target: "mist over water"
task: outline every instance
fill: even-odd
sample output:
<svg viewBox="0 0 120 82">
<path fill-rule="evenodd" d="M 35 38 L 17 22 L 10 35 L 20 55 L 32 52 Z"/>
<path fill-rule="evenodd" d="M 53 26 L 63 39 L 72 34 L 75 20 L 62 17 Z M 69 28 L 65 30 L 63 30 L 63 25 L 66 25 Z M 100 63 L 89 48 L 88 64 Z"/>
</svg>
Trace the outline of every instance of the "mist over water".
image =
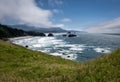
<svg viewBox="0 0 120 82">
<path fill-rule="evenodd" d="M 24 46 L 28 45 L 29 46 L 28 48 L 33 50 L 38 51 L 44 52 L 50 54 L 50 55 L 59 56 L 63 58 L 68 59 L 75 61 L 86 61 L 100 56 L 104 54 L 105 53 L 109 53 L 113 50 L 118 49 L 116 48 L 120 48 L 120 36 L 113 35 L 97 34 L 90 34 L 84 33 L 86 34 L 78 34 L 78 36 L 76 37 L 63 37 L 62 34 L 53 34 L 56 36 L 52 37 L 32 37 L 20 39 L 13 39 L 13 43 Z"/>
</svg>

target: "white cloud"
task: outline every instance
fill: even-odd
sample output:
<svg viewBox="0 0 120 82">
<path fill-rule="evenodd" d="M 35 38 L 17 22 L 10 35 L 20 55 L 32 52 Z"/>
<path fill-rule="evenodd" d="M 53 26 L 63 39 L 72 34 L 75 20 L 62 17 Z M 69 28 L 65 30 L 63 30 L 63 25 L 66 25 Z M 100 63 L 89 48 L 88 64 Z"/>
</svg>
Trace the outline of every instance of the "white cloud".
<svg viewBox="0 0 120 82">
<path fill-rule="evenodd" d="M 107 21 L 105 22 L 97 25 L 89 28 L 85 30 L 88 32 L 95 33 L 120 33 L 120 17 L 117 18 L 109 21 Z"/>
<path fill-rule="evenodd" d="M 57 9 L 53 9 L 53 11 L 52 9 L 53 13 L 59 13 L 61 12 Z"/>
<path fill-rule="evenodd" d="M 54 9 L 51 11 L 55 14 L 63 14 L 63 11 L 59 9 Z"/>
<path fill-rule="evenodd" d="M 52 18 L 52 12 L 48 10 L 44 10 L 36 6 L 35 0 L 0 0 L 0 22 L 7 23 L 13 23 L 22 24 L 20 23 L 25 24 L 27 24 L 39 26 L 49 27 L 53 25 L 53 24 L 49 19 L 51 16 Z"/>
<path fill-rule="evenodd" d="M 48 5 L 55 7 L 53 6 L 59 6 L 63 4 L 63 0 L 48 0 Z"/>
<path fill-rule="evenodd" d="M 71 22 L 71 19 L 67 18 L 65 18 L 60 21 L 64 22 Z"/>
<path fill-rule="evenodd" d="M 64 27 L 64 24 L 55 24 L 57 25 L 53 25 L 53 27 Z"/>
</svg>

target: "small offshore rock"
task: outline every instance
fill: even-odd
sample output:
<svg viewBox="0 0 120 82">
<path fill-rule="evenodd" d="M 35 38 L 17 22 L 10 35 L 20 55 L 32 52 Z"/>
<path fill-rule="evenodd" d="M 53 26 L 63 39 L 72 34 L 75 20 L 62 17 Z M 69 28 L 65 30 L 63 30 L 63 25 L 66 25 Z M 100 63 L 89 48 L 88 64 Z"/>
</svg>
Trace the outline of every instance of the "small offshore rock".
<svg viewBox="0 0 120 82">
<path fill-rule="evenodd" d="M 49 33 L 48 36 L 50 37 L 55 36 L 51 33 Z"/>
<path fill-rule="evenodd" d="M 24 46 L 27 48 L 28 48 L 28 45 Z"/>
</svg>

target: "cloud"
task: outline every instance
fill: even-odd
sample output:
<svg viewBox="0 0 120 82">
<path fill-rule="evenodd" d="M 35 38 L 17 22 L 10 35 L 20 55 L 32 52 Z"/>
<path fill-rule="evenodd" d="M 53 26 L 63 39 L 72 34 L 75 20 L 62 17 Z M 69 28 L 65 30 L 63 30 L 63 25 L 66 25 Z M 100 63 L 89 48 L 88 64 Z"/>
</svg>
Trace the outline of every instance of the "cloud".
<svg viewBox="0 0 120 82">
<path fill-rule="evenodd" d="M 48 5 L 55 7 L 53 6 L 59 6 L 63 4 L 63 0 L 48 0 Z"/>
<path fill-rule="evenodd" d="M 105 22 L 92 27 L 90 27 L 87 29 L 86 30 L 87 32 L 96 33 L 120 33 L 120 17 L 116 18 L 112 20 L 108 21 Z"/>
<path fill-rule="evenodd" d="M 57 9 L 53 9 L 53 11 L 52 9 L 53 13 L 59 13 L 61 12 Z"/>
<path fill-rule="evenodd" d="M 71 19 L 67 18 L 65 18 L 60 21 L 64 22 L 71 22 Z"/>
<path fill-rule="evenodd" d="M 39 26 L 44 27 L 42 26 L 46 27 L 49 27 L 53 25 L 53 24 L 50 20 L 50 19 L 52 16 L 52 12 L 49 10 L 45 10 L 41 8 L 40 8 L 36 5 L 35 0 L 0 0 L 0 22 L 3 23 L 9 24 L 7 23 L 13 24 L 11 23 L 15 24 L 13 23 L 18 24 L 25 24 Z"/>
<path fill-rule="evenodd" d="M 56 14 L 63 14 L 63 11 L 59 9 L 53 9 L 52 12 Z"/>
<path fill-rule="evenodd" d="M 57 25 L 53 25 L 53 27 L 64 27 L 64 24 L 55 24 Z"/>
</svg>

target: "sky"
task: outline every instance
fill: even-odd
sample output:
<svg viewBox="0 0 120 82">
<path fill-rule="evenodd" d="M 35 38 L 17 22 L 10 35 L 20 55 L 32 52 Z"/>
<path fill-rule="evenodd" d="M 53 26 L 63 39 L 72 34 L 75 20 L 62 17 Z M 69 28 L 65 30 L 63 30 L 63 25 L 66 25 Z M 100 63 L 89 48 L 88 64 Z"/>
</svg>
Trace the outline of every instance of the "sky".
<svg viewBox="0 0 120 82">
<path fill-rule="evenodd" d="M 120 0 L 0 0 L 0 23 L 5 24 L 11 25 L 18 24 L 23 24 L 38 27 L 60 27 L 64 29 L 76 30 L 80 30 L 85 31 L 92 33 L 120 33 Z"/>
</svg>

